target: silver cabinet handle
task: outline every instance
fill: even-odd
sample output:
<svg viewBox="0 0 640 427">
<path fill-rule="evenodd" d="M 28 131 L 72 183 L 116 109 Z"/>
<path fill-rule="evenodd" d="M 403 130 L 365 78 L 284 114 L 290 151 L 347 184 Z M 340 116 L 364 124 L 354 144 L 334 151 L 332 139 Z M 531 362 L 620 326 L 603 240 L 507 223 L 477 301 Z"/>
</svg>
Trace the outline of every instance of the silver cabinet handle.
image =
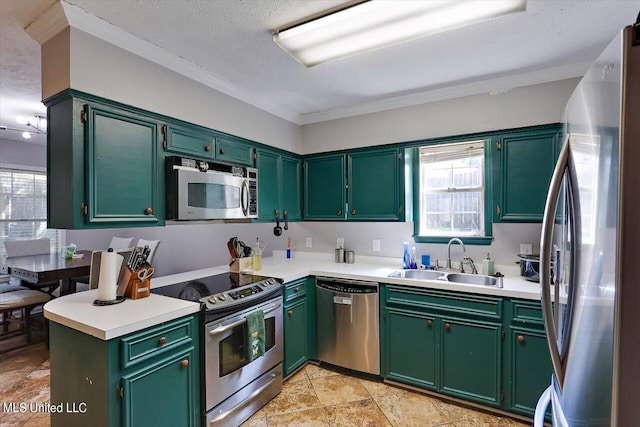
<svg viewBox="0 0 640 427">
<path fill-rule="evenodd" d="M 562 188 L 563 177 L 568 166 L 570 147 L 570 136 L 567 134 L 558 159 L 552 177 L 546 201 L 543 218 L 540 248 L 540 272 L 541 300 L 543 312 L 545 330 L 553 367 L 560 389 L 562 390 L 564 378 L 564 371 L 557 340 L 557 334 L 554 325 L 550 290 L 551 282 L 551 274 L 550 270 L 551 254 L 553 247 L 553 230 L 559 194 Z M 556 296 L 558 290 L 556 285 Z"/>
</svg>

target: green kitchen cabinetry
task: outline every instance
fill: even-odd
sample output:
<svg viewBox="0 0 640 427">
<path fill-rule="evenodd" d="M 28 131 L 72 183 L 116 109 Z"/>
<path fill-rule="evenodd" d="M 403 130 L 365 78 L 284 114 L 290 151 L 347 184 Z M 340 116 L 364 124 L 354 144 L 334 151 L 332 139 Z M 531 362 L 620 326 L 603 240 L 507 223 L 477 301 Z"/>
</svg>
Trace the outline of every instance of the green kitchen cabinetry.
<svg viewBox="0 0 640 427">
<path fill-rule="evenodd" d="M 545 333 L 540 301 L 514 300 L 509 302 L 507 318 L 508 326 L 507 340 L 505 344 L 509 355 L 506 359 L 509 372 L 506 378 L 510 378 L 507 393 L 508 398 L 507 402 L 508 410 L 514 412 L 529 416 L 533 416 L 538 398 L 549 385 L 552 371 L 551 360 Z"/>
<path fill-rule="evenodd" d="M 299 158 L 283 155 L 274 151 L 257 149 L 256 158 L 256 166 L 259 172 L 258 181 L 259 220 L 272 221 L 277 215 L 283 221 L 285 211 L 289 221 L 299 221 L 302 217 L 301 203 L 302 197 L 301 182 L 302 178 L 301 171 L 302 162 Z"/>
<path fill-rule="evenodd" d="M 560 143 L 561 130 L 558 125 L 541 127 L 533 130 L 519 131 L 511 133 L 505 133 L 495 137 L 495 146 L 498 151 L 497 159 L 499 163 L 497 176 L 500 181 L 494 184 L 499 191 L 493 191 L 497 198 L 495 205 L 495 221 L 504 222 L 541 222 L 548 189 L 557 156 L 557 148 Z"/>
<path fill-rule="evenodd" d="M 287 377 L 311 360 L 316 358 L 315 317 L 315 280 L 312 276 L 286 283 L 284 289 L 284 326 L 284 376 Z"/>
<path fill-rule="evenodd" d="M 73 97 L 67 92 L 47 100 L 49 126 L 47 152 L 48 228 L 99 228 L 153 226 L 164 225 L 164 173 L 161 167 L 162 156 L 159 149 L 160 123 L 154 118 L 123 107 L 97 101 L 92 98 Z"/>
<path fill-rule="evenodd" d="M 211 160 L 216 160 L 226 163 L 253 166 L 254 162 L 253 154 L 254 150 L 253 145 L 247 141 L 240 138 L 214 131 L 210 129 L 192 124 L 182 122 L 178 123 L 170 122 L 162 126 L 163 139 L 162 143 L 164 150 L 168 153 Z"/>
<path fill-rule="evenodd" d="M 404 219 L 404 166 L 403 150 L 396 148 L 383 148 L 369 150 L 357 150 L 344 154 L 339 154 L 312 156 L 305 159 L 304 168 L 304 218 L 310 220 L 355 220 L 396 221 Z"/>
<path fill-rule="evenodd" d="M 54 322 L 50 322 L 51 404 L 73 405 L 78 411 L 55 412 L 50 415 L 52 427 L 95 426 L 124 426 L 165 425 L 191 427 L 201 426 L 200 405 L 199 342 L 197 315 L 190 315 L 107 341 L 89 335 Z"/>
<path fill-rule="evenodd" d="M 162 126 L 162 134 L 163 138 L 162 143 L 164 150 L 169 153 L 180 155 L 198 157 L 213 160 L 215 157 L 216 140 L 214 131 L 198 126 L 187 124 L 168 123 Z"/>
<path fill-rule="evenodd" d="M 383 354 L 383 376 L 388 379 L 420 387 L 463 399 L 495 407 L 501 405 L 502 298 L 392 285 L 384 285 L 382 294 Z"/>
</svg>

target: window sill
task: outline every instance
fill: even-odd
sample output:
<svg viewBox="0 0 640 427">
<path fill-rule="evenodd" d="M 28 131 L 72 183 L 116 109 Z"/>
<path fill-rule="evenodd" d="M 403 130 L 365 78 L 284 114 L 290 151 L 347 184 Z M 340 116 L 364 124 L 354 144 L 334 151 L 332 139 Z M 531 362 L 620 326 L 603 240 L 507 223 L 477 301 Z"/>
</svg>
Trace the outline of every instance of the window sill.
<svg viewBox="0 0 640 427">
<path fill-rule="evenodd" d="M 449 237 L 443 236 L 422 236 L 417 235 L 413 236 L 416 243 L 442 243 L 447 244 L 454 236 Z M 492 236 L 482 237 L 470 237 L 459 237 L 465 245 L 491 245 L 493 238 Z"/>
</svg>

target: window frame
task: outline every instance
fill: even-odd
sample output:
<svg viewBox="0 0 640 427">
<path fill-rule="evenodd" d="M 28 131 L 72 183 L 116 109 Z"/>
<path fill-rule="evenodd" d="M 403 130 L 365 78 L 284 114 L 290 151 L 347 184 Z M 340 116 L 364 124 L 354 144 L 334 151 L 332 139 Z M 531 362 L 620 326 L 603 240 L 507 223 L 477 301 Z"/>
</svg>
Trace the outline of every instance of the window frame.
<svg viewBox="0 0 640 427">
<path fill-rule="evenodd" d="M 66 234 L 64 230 L 56 229 L 52 229 L 48 227 L 48 219 L 45 214 L 45 218 L 23 219 L 0 219 L 0 222 L 45 222 L 45 229 L 55 233 L 55 239 L 51 236 L 42 236 L 47 237 L 51 240 L 51 252 L 59 252 L 64 246 L 66 242 Z M 8 164 L 4 163 L 0 163 L 0 170 L 13 173 L 36 174 L 40 174 L 45 176 L 48 184 L 48 178 L 46 168 L 40 168 L 42 167 Z M 2 244 L 1 252 L 4 253 L 4 244 Z M 47 186 L 47 206 L 48 204 L 48 185 Z M 38 236 L 34 236 L 33 238 L 38 238 Z M 0 241 L 5 242 L 1 238 Z"/>
<path fill-rule="evenodd" d="M 444 140 L 425 142 L 413 148 L 412 175 L 414 232 L 413 237 L 416 243 L 448 243 L 451 238 L 458 237 L 466 244 L 477 245 L 490 245 L 493 239 L 492 228 L 493 173 L 493 167 L 492 154 L 493 138 L 490 136 L 479 137 L 467 136 L 468 137 L 448 138 Z M 421 216 L 420 207 L 420 148 L 425 147 L 457 143 L 473 142 L 474 141 L 484 141 L 484 236 L 461 236 L 453 235 L 449 236 L 435 235 L 421 235 L 419 228 Z"/>
</svg>

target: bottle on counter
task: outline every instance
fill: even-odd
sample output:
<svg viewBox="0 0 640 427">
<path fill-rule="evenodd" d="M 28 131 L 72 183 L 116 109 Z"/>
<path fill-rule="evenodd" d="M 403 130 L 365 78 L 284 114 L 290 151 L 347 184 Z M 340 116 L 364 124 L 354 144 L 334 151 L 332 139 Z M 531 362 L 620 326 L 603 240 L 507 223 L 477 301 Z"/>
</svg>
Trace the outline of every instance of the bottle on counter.
<svg viewBox="0 0 640 427">
<path fill-rule="evenodd" d="M 491 253 L 487 252 L 487 257 L 483 261 L 483 274 L 489 276 L 494 274 L 494 261 L 490 259 L 490 254 Z"/>
<path fill-rule="evenodd" d="M 417 269 L 417 265 L 416 248 L 414 247 L 412 247 L 410 259 L 410 269 Z"/>
<path fill-rule="evenodd" d="M 403 264 L 403 269 L 409 269 L 410 267 L 410 255 L 409 242 L 404 242 Z"/>
</svg>

